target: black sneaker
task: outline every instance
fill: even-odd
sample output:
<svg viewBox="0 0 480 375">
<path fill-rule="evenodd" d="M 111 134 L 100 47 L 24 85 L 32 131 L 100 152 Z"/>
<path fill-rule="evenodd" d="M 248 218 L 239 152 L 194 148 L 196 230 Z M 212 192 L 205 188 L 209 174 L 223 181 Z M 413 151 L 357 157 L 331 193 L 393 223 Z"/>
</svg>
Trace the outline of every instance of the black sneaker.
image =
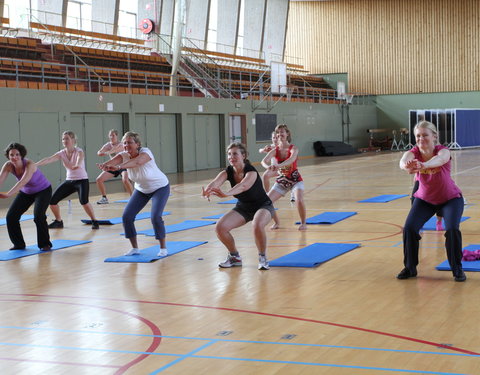
<svg viewBox="0 0 480 375">
<path fill-rule="evenodd" d="M 90 228 L 95 229 L 99 229 L 99 224 L 97 220 L 92 220 L 92 227 Z"/>
<path fill-rule="evenodd" d="M 63 221 L 64 220 L 57 221 L 59 220 L 53 220 L 48 226 L 48 228 L 64 228 Z"/>
<path fill-rule="evenodd" d="M 463 270 L 460 270 L 459 272 L 458 270 L 454 276 L 454 280 L 457 282 L 462 282 L 466 281 L 466 276 Z"/>
<path fill-rule="evenodd" d="M 411 271 L 407 268 L 405 268 L 397 275 L 397 279 L 407 279 L 412 277 L 416 277 L 417 276 L 417 272 L 415 271 Z"/>
<path fill-rule="evenodd" d="M 9 249 L 10 250 L 25 250 L 26 248 L 26 246 L 14 246 Z"/>
</svg>

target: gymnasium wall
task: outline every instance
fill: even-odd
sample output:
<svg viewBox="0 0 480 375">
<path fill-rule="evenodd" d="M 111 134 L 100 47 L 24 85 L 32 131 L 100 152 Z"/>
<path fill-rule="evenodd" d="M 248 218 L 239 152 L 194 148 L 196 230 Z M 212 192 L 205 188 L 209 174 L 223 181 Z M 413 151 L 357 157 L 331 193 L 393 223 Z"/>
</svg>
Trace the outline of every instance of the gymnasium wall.
<svg viewBox="0 0 480 375">
<path fill-rule="evenodd" d="M 313 74 L 348 73 L 348 86 L 350 91 L 380 95 L 385 94 L 400 94 L 479 91 L 480 87 L 480 2 L 476 0 L 339 0 L 335 1 L 290 1 L 286 47 L 285 55 L 302 58 L 306 68 Z"/>
<path fill-rule="evenodd" d="M 384 128 L 396 129 L 403 128 L 408 128 L 409 122 L 409 110 L 436 109 L 475 108 L 480 108 L 480 92 L 475 92 L 438 93 L 424 94 L 398 95 L 381 95 L 376 97 L 378 112 L 378 128 Z"/>
<path fill-rule="evenodd" d="M 24 143 L 33 161 L 50 155 L 62 148 L 60 136 L 64 130 L 73 130 L 79 137 L 78 145 L 86 150 L 86 166 L 92 182 L 98 173 L 95 164 L 102 160 L 95 153 L 107 139 L 108 130 L 115 127 L 121 133 L 127 130 L 134 130 L 140 133 L 144 145 L 152 149 L 160 167 L 170 173 L 225 167 L 225 148 L 229 141 L 229 114 L 244 115 L 246 120 L 246 142 L 250 153 L 249 158 L 253 163 L 262 160 L 257 150 L 267 142 L 257 142 L 254 120 L 257 113 L 271 113 L 277 115 L 277 123 L 287 123 L 292 132 L 294 142 L 299 148 L 301 157 L 314 157 L 313 142 L 318 140 L 342 141 L 341 111 L 337 104 L 300 103 L 279 102 L 269 112 L 264 102 L 254 111 L 250 100 L 235 100 L 115 94 L 0 88 L 0 129 L 3 141 L 2 150 L 11 140 Z M 350 143 L 355 147 L 365 147 L 368 142 L 366 129 L 377 126 L 377 114 L 375 105 L 350 105 Z M 55 186 L 64 179 L 64 168 L 57 162 L 41 168 Z M 160 103 L 164 110 L 160 112 Z"/>
</svg>

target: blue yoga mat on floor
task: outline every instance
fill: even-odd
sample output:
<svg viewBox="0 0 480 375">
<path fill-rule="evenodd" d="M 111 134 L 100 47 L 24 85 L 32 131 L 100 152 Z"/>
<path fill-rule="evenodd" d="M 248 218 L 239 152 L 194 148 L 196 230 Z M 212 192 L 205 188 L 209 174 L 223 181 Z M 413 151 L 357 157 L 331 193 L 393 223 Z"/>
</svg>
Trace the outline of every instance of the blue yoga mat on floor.
<svg viewBox="0 0 480 375">
<path fill-rule="evenodd" d="M 220 214 L 214 215 L 202 217 L 202 219 L 219 219 L 226 213 L 222 213 Z"/>
<path fill-rule="evenodd" d="M 354 249 L 360 246 L 360 244 L 332 243 L 315 243 L 299 250 L 276 259 L 269 262 L 270 266 L 279 267 L 315 267 L 325 262 Z"/>
<path fill-rule="evenodd" d="M 480 260 L 476 260 L 474 261 L 462 261 L 462 267 L 464 271 L 479 272 L 480 272 Z M 437 266 L 436 267 L 437 270 L 446 271 L 451 271 L 450 264 L 449 266 L 448 260 L 445 260 L 445 261 L 441 263 Z M 480 249 L 480 244 L 472 244 L 465 247 L 464 250 L 474 251 Z"/>
<path fill-rule="evenodd" d="M 383 203 L 402 198 L 408 196 L 407 194 L 399 194 L 401 195 L 393 194 L 389 194 L 385 195 L 382 195 L 359 201 L 357 202 L 362 203 Z"/>
<path fill-rule="evenodd" d="M 154 246 L 140 250 L 140 254 L 136 255 L 112 257 L 104 259 L 104 262 L 110 262 L 133 263 L 149 263 L 165 257 L 156 256 L 160 249 L 159 245 Z M 168 256 L 184 251 L 203 244 L 208 242 L 206 241 L 167 241 Z"/>
<path fill-rule="evenodd" d="M 25 250 L 12 250 L 0 251 L 0 261 L 5 261 L 33 255 L 45 253 L 49 253 L 53 251 L 65 248 L 85 244 L 93 241 L 62 240 L 52 240 L 52 249 L 49 251 L 43 251 L 39 250 L 37 245 L 32 246 L 28 246 Z"/>
<path fill-rule="evenodd" d="M 235 198 L 230 200 L 217 202 L 217 204 L 235 204 L 239 201 Z"/>
<path fill-rule="evenodd" d="M 190 229 L 211 225 L 216 223 L 215 221 L 195 220 L 186 220 L 186 221 L 179 223 L 168 225 L 165 226 L 166 234 Z M 143 234 L 147 236 L 155 236 L 153 228 L 148 230 L 139 231 L 138 234 Z"/>
<path fill-rule="evenodd" d="M 123 199 L 121 200 L 117 200 L 113 202 L 115 203 L 128 203 L 129 199 Z"/>
<path fill-rule="evenodd" d="M 358 213 L 356 212 L 325 212 L 323 213 L 306 219 L 306 224 L 333 224 L 339 221 L 343 220 L 356 214 Z M 300 225 L 300 222 L 295 223 Z"/>
<path fill-rule="evenodd" d="M 20 219 L 20 221 L 30 220 L 34 218 L 34 216 L 32 215 L 22 215 Z M 0 221 L 0 226 L 6 225 L 6 218 L 1 218 Z"/>
<path fill-rule="evenodd" d="M 99 219 L 98 222 L 101 225 L 111 225 L 118 224 L 122 223 L 122 218 L 120 217 L 115 217 L 117 218 L 107 219 Z M 147 219 L 151 217 L 151 213 L 149 212 L 138 213 L 135 219 L 136 220 L 138 220 Z M 82 223 L 88 224 L 92 224 L 92 220 L 90 219 L 81 219 Z M 163 212 L 161 216 L 165 216 L 170 215 L 170 212 Z"/>
<path fill-rule="evenodd" d="M 422 228 L 422 230 L 426 230 L 435 231 L 436 229 L 436 216 L 434 216 L 428 220 L 424 225 Z M 471 217 L 462 217 L 460 222 L 462 222 L 470 218 Z M 444 229 L 445 225 L 444 221 L 442 218 L 442 223 Z"/>
</svg>

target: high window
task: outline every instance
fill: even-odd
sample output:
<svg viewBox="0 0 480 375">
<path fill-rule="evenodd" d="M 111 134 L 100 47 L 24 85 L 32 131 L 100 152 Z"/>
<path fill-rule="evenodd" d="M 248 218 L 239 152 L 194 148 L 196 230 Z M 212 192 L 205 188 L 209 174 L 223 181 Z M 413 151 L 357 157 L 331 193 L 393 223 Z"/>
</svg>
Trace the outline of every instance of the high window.
<svg viewBox="0 0 480 375">
<path fill-rule="evenodd" d="M 71 28 L 88 31 L 92 31 L 92 6 L 91 4 L 92 0 L 69 0 L 67 6 L 67 14 L 66 27 Z"/>
<path fill-rule="evenodd" d="M 137 19 L 138 9 L 138 2 L 129 0 L 121 0 L 120 2 L 118 22 L 118 35 L 126 37 L 135 38 L 137 33 L 138 26 L 139 20 Z"/>
</svg>

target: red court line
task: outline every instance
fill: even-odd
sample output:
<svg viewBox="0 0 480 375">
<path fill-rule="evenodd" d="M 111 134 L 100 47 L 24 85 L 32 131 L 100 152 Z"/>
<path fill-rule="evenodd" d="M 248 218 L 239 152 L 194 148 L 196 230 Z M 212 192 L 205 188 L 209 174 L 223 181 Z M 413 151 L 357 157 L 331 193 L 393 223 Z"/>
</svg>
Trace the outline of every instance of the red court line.
<svg viewBox="0 0 480 375">
<path fill-rule="evenodd" d="M 272 317 L 312 323 L 326 325 L 369 333 L 413 342 L 457 352 L 474 355 L 480 355 L 480 353 L 456 347 L 434 342 L 401 335 L 349 325 L 313 319 L 303 318 L 287 315 L 278 314 L 249 310 L 210 306 L 154 301 L 131 300 L 112 298 L 101 298 L 66 296 L 43 295 L 35 294 L 10 294 L 0 293 L 0 295 L 56 298 L 87 299 L 97 299 L 103 301 L 114 301 L 121 302 L 140 303 L 158 305 L 196 308 L 243 313 L 262 316 Z M 117 312 L 121 312 L 115 309 L 105 308 L 105 309 Z M 137 317 L 136 315 L 124 312 L 125 314 Z M 77 305 L 74 303 L 70 303 L 64 302 L 67 304 Z M 123 373 L 117 371 L 116 375 Z M 50 301 L 39 301 L 42 302 L 52 302 Z M 97 307 L 93 305 L 90 307 Z"/>
<path fill-rule="evenodd" d="M 60 304 L 77 306 L 88 307 L 110 311 L 129 316 L 139 320 L 148 326 L 152 332 L 152 342 L 145 352 L 153 352 L 157 349 L 161 342 L 161 332 L 157 325 L 147 319 L 135 314 L 112 308 L 94 305 L 59 301 L 37 300 L 13 300 L 1 299 L 0 302 L 13 302 L 48 303 Z M 120 367 L 118 366 L 113 366 L 119 369 L 113 374 L 118 375 L 125 373 L 130 368 L 149 356 L 149 354 L 141 354 L 131 361 Z M 35 295 L 17 294 L 4 294 L 2 295 L 31 296 Z M 93 366 L 95 365 L 78 363 L 77 366 Z M 58 364 L 67 364 L 67 362 L 55 362 Z M 51 296 L 42 296 L 46 298 Z M 74 297 L 65 297 L 68 298 L 76 298 Z M 101 365 L 98 367 L 105 367 Z"/>
</svg>

